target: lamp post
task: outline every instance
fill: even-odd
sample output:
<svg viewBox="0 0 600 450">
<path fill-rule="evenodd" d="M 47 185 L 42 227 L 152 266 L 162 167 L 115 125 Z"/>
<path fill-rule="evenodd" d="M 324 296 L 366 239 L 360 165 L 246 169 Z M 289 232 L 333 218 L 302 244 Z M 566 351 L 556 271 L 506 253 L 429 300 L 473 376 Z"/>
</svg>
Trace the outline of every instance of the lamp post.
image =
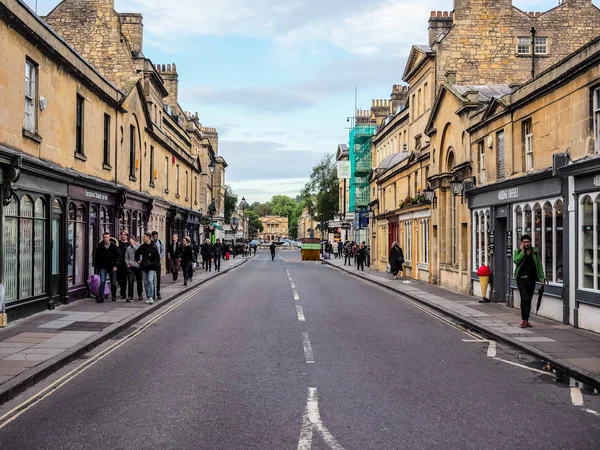
<svg viewBox="0 0 600 450">
<path fill-rule="evenodd" d="M 431 203 L 433 202 L 433 200 L 435 193 L 434 191 L 429 184 L 428 184 L 426 188 L 423 190 L 423 194 L 426 202 Z"/>
<path fill-rule="evenodd" d="M 455 174 L 451 180 L 450 183 L 450 187 L 452 192 L 454 196 L 462 195 L 463 184 L 462 180 L 459 179 L 456 174 Z"/>
</svg>

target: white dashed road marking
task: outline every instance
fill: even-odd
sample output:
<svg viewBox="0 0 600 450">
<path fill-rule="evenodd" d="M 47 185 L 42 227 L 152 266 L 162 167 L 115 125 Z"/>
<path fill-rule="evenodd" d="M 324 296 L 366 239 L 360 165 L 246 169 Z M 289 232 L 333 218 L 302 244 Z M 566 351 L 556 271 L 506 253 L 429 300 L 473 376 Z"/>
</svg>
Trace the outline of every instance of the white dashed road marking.
<svg viewBox="0 0 600 450">
<path fill-rule="evenodd" d="M 293 293 L 294 300 L 299 301 L 299 297 L 298 293 L 294 288 Z"/>
<path fill-rule="evenodd" d="M 495 358 L 496 356 L 496 342 L 494 341 L 489 341 L 489 344 L 487 354 L 488 357 Z"/>
<path fill-rule="evenodd" d="M 307 332 L 303 332 L 303 345 L 306 363 L 313 364 L 315 363 L 314 359 L 312 347 Z"/>
<path fill-rule="evenodd" d="M 571 387 L 570 389 L 572 404 L 575 406 L 582 406 L 584 405 L 584 401 L 582 392 L 580 388 L 578 387 Z"/>
<path fill-rule="evenodd" d="M 302 308 L 300 305 L 296 305 L 296 309 L 298 317 L 298 320 L 301 322 L 305 322 L 305 319 Z"/>
<path fill-rule="evenodd" d="M 319 410 L 317 388 L 309 388 L 308 391 L 307 405 L 304 413 L 300 436 L 297 449 L 300 450 L 311 450 L 312 446 L 312 439 L 315 431 L 319 434 L 322 440 L 326 443 L 328 447 L 334 450 L 344 450 L 344 448 L 338 443 L 330 432 L 323 424 L 321 419 Z"/>
</svg>

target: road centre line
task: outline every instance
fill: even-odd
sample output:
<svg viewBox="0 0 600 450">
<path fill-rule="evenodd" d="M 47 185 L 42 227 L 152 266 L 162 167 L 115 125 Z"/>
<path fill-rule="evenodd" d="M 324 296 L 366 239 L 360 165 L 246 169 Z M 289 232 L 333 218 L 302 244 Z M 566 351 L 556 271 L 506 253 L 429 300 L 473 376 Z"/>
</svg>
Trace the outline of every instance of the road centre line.
<svg viewBox="0 0 600 450">
<path fill-rule="evenodd" d="M 292 282 L 290 282 L 292 289 L 295 289 L 296 287 L 294 283 Z"/>
<path fill-rule="evenodd" d="M 306 363 L 311 364 L 315 364 L 312 347 L 309 338 L 307 331 L 302 333 L 303 337 L 303 346 L 305 357 Z"/>
<path fill-rule="evenodd" d="M 305 319 L 302 308 L 300 305 L 296 305 L 296 310 L 299 322 L 305 322 Z"/>
<path fill-rule="evenodd" d="M 294 288 L 293 293 L 294 300 L 299 301 L 299 296 L 297 290 L 295 290 Z"/>
<path fill-rule="evenodd" d="M 320 415 L 319 409 L 317 388 L 309 388 L 308 391 L 307 405 L 304 412 L 302 425 L 297 450 L 310 450 L 312 447 L 312 439 L 315 431 L 320 434 L 323 441 L 333 450 L 344 450 L 344 448 L 338 443 L 330 432 L 323 424 Z"/>
<path fill-rule="evenodd" d="M 58 379 L 36 394 L 15 407 L 0 417 L 0 430 L 2 429 L 27 411 L 48 397 L 89 368 L 106 357 L 137 336 L 178 307 L 193 297 L 202 290 L 220 281 L 218 278 L 205 283 L 168 307 L 139 328 L 128 334 L 97 354 L 91 357 L 83 363 Z"/>
</svg>

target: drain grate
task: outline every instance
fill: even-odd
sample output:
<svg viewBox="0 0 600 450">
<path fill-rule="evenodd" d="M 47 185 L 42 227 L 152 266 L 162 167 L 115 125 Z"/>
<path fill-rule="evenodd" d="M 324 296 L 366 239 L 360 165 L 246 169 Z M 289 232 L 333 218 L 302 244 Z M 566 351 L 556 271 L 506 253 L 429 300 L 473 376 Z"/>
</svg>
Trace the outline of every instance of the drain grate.
<svg viewBox="0 0 600 450">
<path fill-rule="evenodd" d="M 59 330 L 61 331 L 78 331 L 97 332 L 101 331 L 110 326 L 114 323 L 106 322 L 75 322 Z"/>
</svg>

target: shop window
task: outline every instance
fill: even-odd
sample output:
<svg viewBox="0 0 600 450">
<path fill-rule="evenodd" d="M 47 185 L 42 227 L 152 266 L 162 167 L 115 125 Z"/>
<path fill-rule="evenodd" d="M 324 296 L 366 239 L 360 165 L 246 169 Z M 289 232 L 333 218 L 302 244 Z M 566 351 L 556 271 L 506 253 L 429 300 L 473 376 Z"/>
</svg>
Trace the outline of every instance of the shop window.
<svg viewBox="0 0 600 450">
<path fill-rule="evenodd" d="M 87 229 L 86 212 L 84 205 L 77 206 L 72 202 L 69 207 L 68 242 L 68 249 L 67 254 L 68 262 L 69 284 L 76 285 L 84 284 L 84 270 L 86 234 Z"/>
<path fill-rule="evenodd" d="M 594 120 L 594 131 L 595 147 L 595 151 L 598 155 L 600 152 L 600 86 L 593 91 L 593 98 Z"/>
<path fill-rule="evenodd" d="M 490 265 L 490 247 L 491 219 L 491 214 L 490 209 L 485 209 L 483 210 L 475 210 L 473 213 L 473 271 L 475 271 L 482 265 Z"/>
<path fill-rule="evenodd" d="M 76 140 L 75 153 L 79 155 L 84 155 L 84 99 L 81 95 L 77 95 L 76 100 Z"/>
<path fill-rule="evenodd" d="M 429 264 L 429 219 L 423 219 L 419 221 L 420 229 L 420 245 L 419 243 L 420 248 L 419 263 L 424 264 Z"/>
<path fill-rule="evenodd" d="M 4 237 L 3 235 L 4 245 L 3 253 L 4 261 L 4 276 L 5 298 L 7 303 L 12 301 L 18 299 L 18 258 L 19 250 L 18 246 L 19 242 L 19 205 L 17 197 L 13 197 L 10 203 L 5 208 Z"/>
<path fill-rule="evenodd" d="M 600 260 L 599 248 L 598 250 L 600 229 L 599 216 L 600 196 L 596 195 L 595 201 L 590 195 L 585 195 L 580 203 L 580 240 L 579 244 L 580 250 L 580 287 L 585 289 L 596 290 L 600 289 L 598 264 Z"/>
<path fill-rule="evenodd" d="M 404 221 L 404 256 L 405 260 L 409 262 L 412 261 L 412 225 L 410 220 L 406 220 L 408 221 Z"/>
<path fill-rule="evenodd" d="M 32 61 L 28 59 L 26 60 L 25 75 L 25 114 L 24 129 L 32 133 L 37 133 L 37 86 L 38 66 Z"/>
<path fill-rule="evenodd" d="M 546 279 L 550 282 L 561 284 L 563 280 L 563 201 L 559 199 L 550 199 L 530 204 L 517 205 L 514 209 L 514 236 L 513 249 L 519 249 L 522 235 L 527 234 L 532 237 L 532 246 L 537 248 L 542 258 Z"/>
<path fill-rule="evenodd" d="M 63 213 L 63 209 L 60 201 L 55 199 L 53 203 L 52 210 L 53 217 L 52 218 L 52 227 L 51 231 L 52 235 L 52 265 L 51 269 L 52 271 L 52 275 L 59 275 L 60 271 L 61 224 L 61 217 Z"/>
</svg>

